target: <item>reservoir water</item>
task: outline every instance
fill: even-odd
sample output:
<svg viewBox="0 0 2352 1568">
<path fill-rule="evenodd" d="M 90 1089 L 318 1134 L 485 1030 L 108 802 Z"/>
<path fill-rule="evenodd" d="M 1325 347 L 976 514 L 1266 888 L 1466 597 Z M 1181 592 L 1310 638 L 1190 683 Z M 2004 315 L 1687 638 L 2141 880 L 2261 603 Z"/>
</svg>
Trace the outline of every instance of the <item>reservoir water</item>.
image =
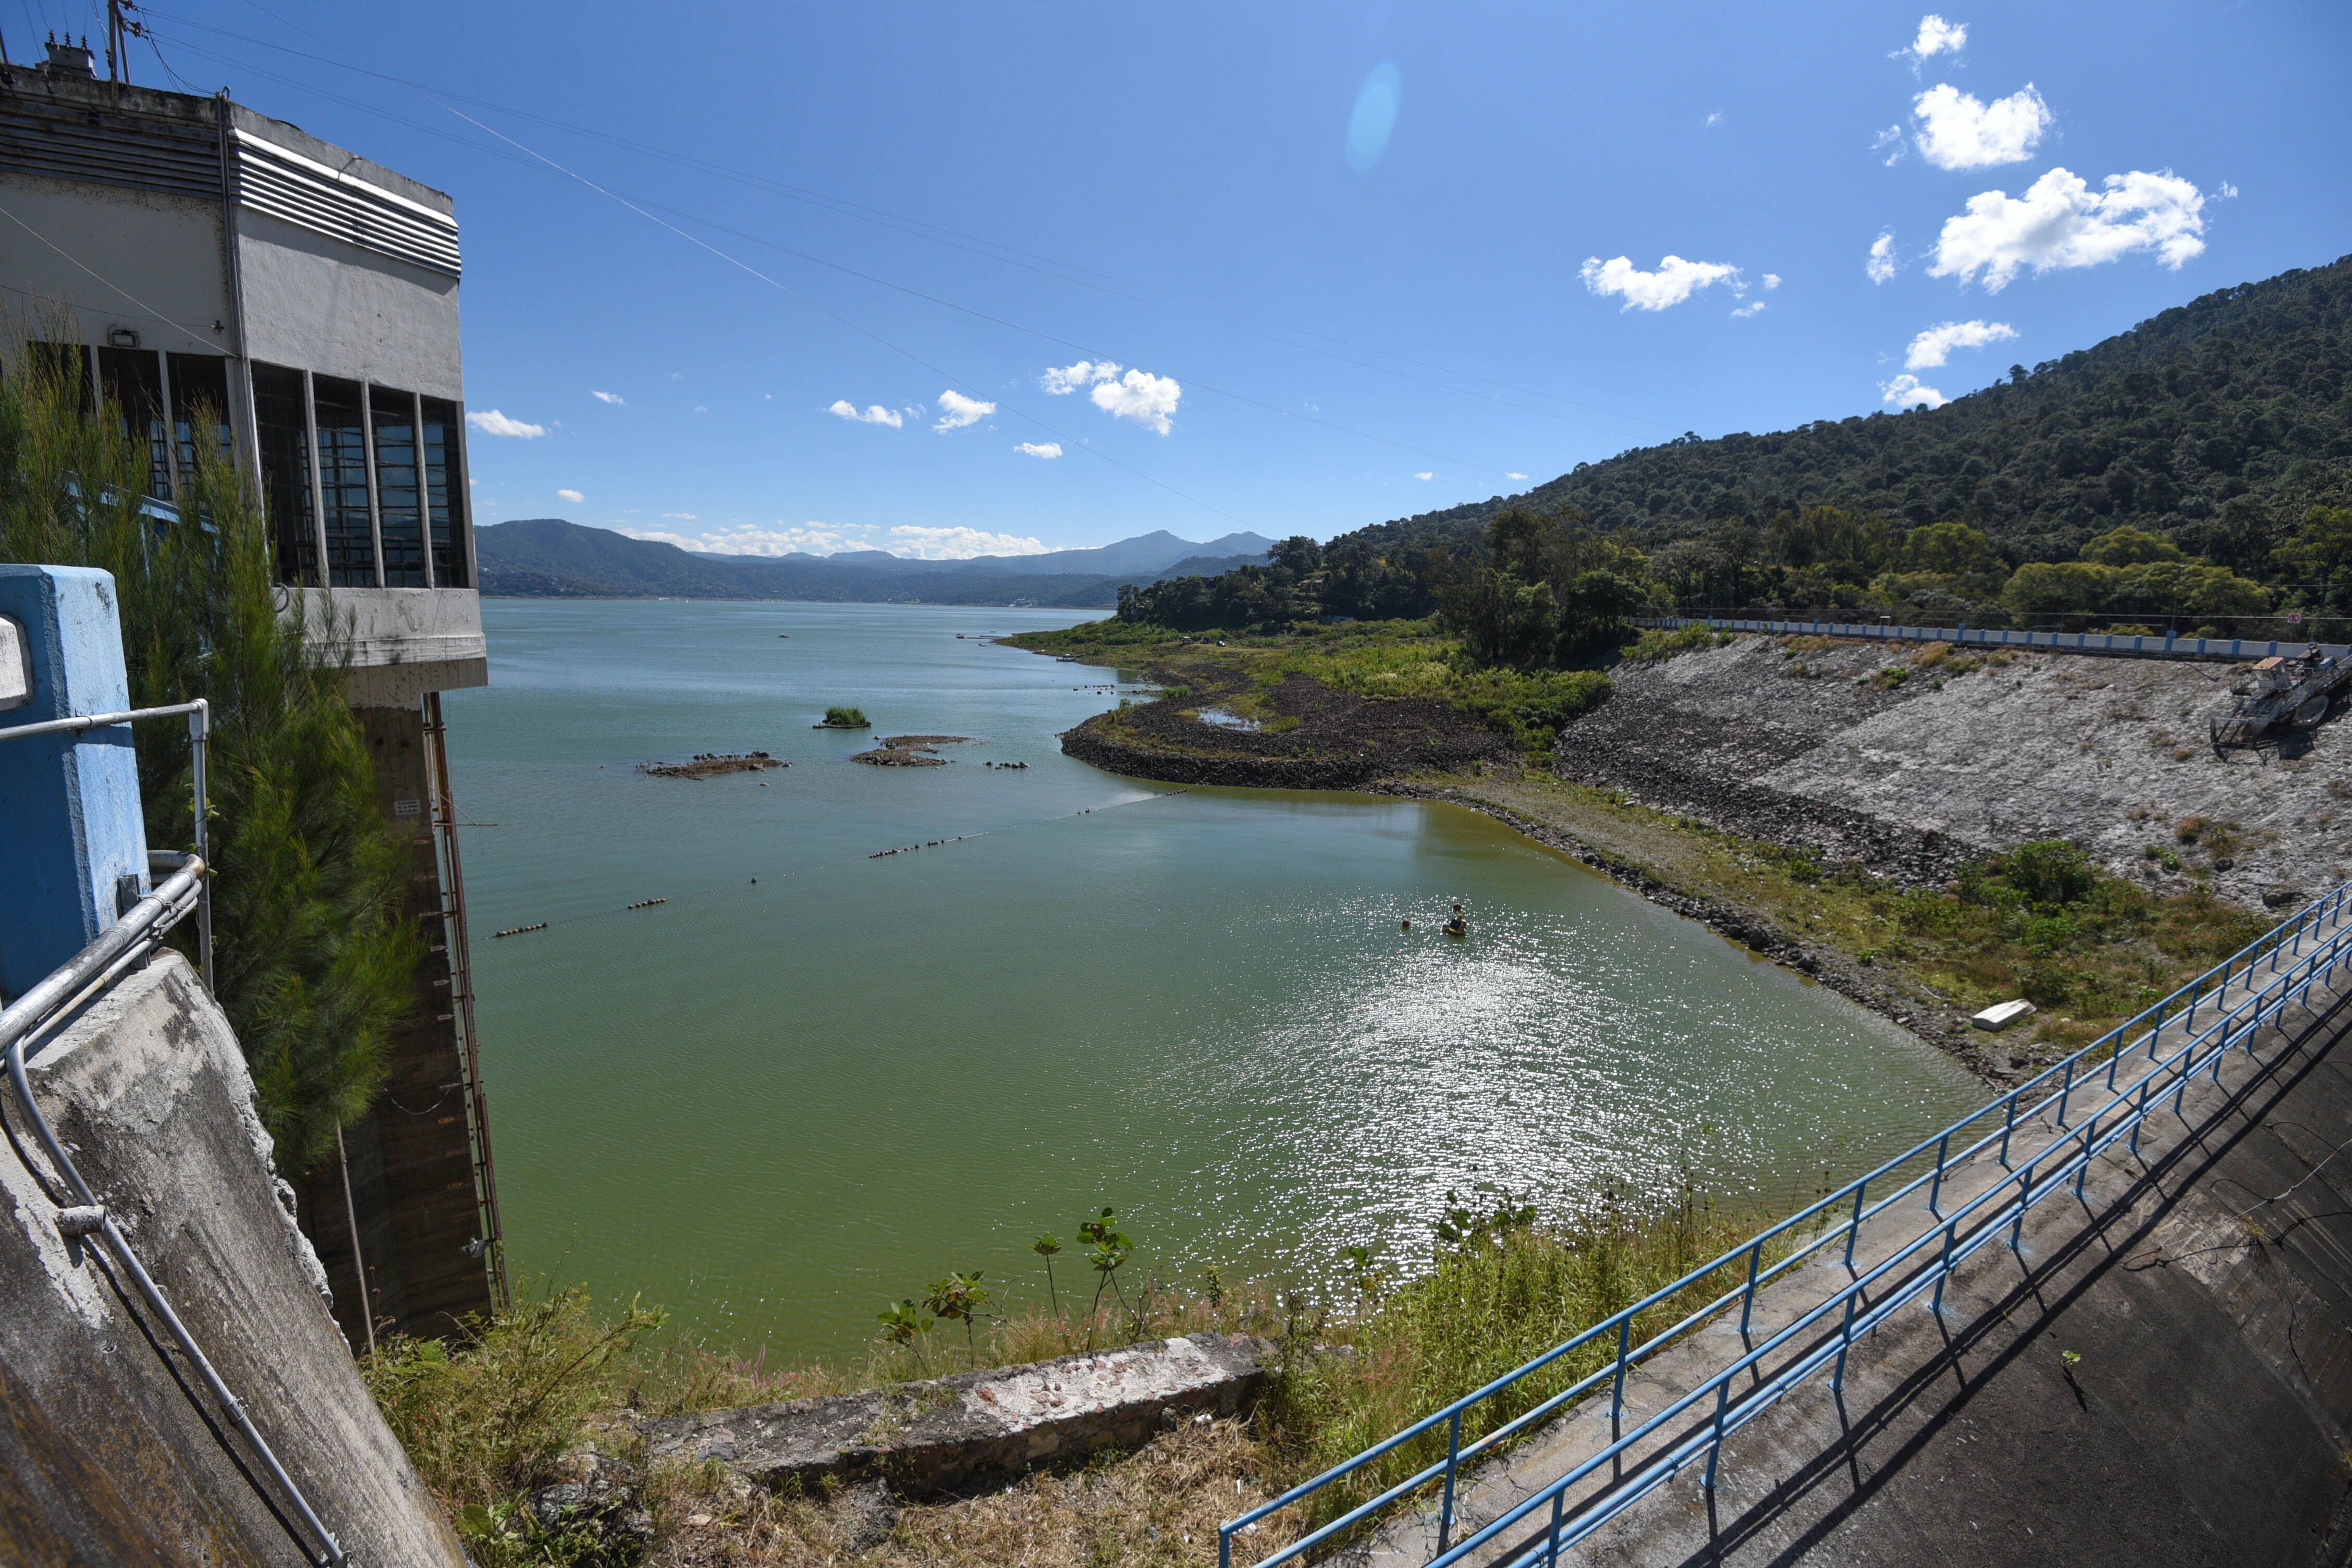
<svg viewBox="0 0 2352 1568">
<path fill-rule="evenodd" d="M 667 1305 L 682 1328 L 780 1354 L 854 1352 L 883 1304 L 958 1268 L 1043 1297 L 1028 1241 L 1112 1203 L 1139 1245 L 1135 1272 L 1323 1279 L 1356 1242 L 1411 1266 L 1452 1188 L 1488 1180 L 1567 1207 L 1601 1190 L 1669 1192 L 1685 1170 L 1722 1201 L 1780 1207 L 1905 1146 L 1979 1100 L 1974 1081 L 1916 1038 L 1477 815 L 1450 806 L 1346 795 L 1181 789 L 1114 778 L 1061 756 L 1053 737 L 1133 689 L 1107 673 L 979 640 L 1086 617 L 1075 612 L 932 606 L 485 600 L 493 686 L 446 698 L 464 840 L 484 1058 L 509 1255 L 517 1272 Z M 789 759 L 790 768 L 695 781 L 640 774 L 636 763 L 758 749 Z M 941 768 L 873 768 L 848 760 L 878 734 L 964 734 Z M 863 707 L 871 735 L 812 729 L 831 703 Z M 1471 912 L 1465 942 L 1436 929 L 1453 900 Z M 543 921 L 548 930 L 496 941 L 490 931 Z"/>
</svg>

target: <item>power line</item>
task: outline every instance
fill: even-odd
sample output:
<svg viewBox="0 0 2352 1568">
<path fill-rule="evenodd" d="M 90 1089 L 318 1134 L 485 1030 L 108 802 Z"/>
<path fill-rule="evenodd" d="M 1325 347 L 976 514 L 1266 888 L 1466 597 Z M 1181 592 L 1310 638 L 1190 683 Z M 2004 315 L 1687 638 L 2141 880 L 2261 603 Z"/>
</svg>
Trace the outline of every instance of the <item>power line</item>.
<svg viewBox="0 0 2352 1568">
<path fill-rule="evenodd" d="M 444 96 L 759 189 L 834 213 L 1138 303 L 1165 307 L 1167 302 L 1215 316 L 1236 317 L 1368 353 L 1381 354 L 1425 370 L 1566 405 L 1623 421 L 1670 430 L 1666 423 L 1360 343 L 1319 331 L 1249 315 L 1168 289 L 843 198 L 480 98 L 451 91 Z M 1622 437 L 1624 433 L 1557 413 L 1274 335 L 1226 319 L 1221 324 L 1265 341 L 1433 387 Z M 441 90 L 356 62 L 335 60 L 184 17 L 166 17 L 219 36 L 381 79 L 431 97 Z M 253 8 L 341 53 L 341 47 L 248 0 Z M 1160 300 L 1143 299 L 1106 287 L 1108 282 L 1160 296 Z"/>
<path fill-rule="evenodd" d="M 968 393 L 992 402 L 978 388 L 793 289 L 658 216 L 664 211 L 699 226 L 777 250 L 798 258 L 1047 342 L 1094 359 L 1111 358 L 1104 351 L 962 304 L 696 215 L 647 197 L 634 196 L 593 181 L 467 114 L 435 99 L 428 89 L 410 88 L 463 121 L 698 246 L 964 388 Z M 1186 382 L 1200 390 L 1275 414 L 1448 463 L 1496 474 L 1504 472 L 1492 465 L 1355 428 L 1198 381 L 1187 374 Z M 1243 521 L 1072 437 L 1009 402 L 1005 405 L 1019 417 L 1178 496 L 1238 523 Z"/>
</svg>

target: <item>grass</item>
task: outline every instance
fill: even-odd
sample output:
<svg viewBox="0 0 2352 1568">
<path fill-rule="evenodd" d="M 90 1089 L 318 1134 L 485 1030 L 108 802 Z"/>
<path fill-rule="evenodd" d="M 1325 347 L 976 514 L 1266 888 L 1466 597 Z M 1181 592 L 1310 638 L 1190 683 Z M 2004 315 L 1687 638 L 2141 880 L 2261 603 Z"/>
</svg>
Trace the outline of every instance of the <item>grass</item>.
<svg viewBox="0 0 2352 1568">
<path fill-rule="evenodd" d="M 870 728 L 870 721 L 860 708 L 847 706 L 832 706 L 827 708 L 820 727 L 848 729 Z"/>
<path fill-rule="evenodd" d="M 1431 781 L 1559 830 L 1685 894 L 1754 911 L 1796 940 L 1844 955 L 1909 989 L 1920 1012 L 1971 1013 L 1996 1001 L 2024 995 L 2042 1010 L 2032 1037 L 2003 1036 L 2007 1049 L 2025 1055 L 2083 1044 L 2261 935 L 2273 920 L 2223 900 L 2193 880 L 2181 891 L 2166 891 L 2104 873 L 2071 846 L 2038 847 L 2025 866 L 2014 862 L 2030 846 L 1980 863 L 1948 889 L 1904 891 L 1853 868 L 1823 865 L 1818 858 L 1630 802 L 1618 793 L 1563 781 L 1532 770 L 1497 770 L 1482 776 L 1447 775 Z M 2053 900 L 2032 864 L 2055 856 L 2078 868 L 2082 878 Z M 2159 858 L 2175 851 L 2151 844 Z"/>
<path fill-rule="evenodd" d="M 1286 680 L 1305 676 L 1335 691 L 1369 699 L 1438 700 L 1469 712 L 1528 751 L 1547 750 L 1559 727 L 1610 697 L 1608 678 L 1592 670 L 1520 671 L 1473 668 L 1433 619 L 1334 624 L 1301 623 L 1283 632 L 1187 634 L 1107 620 L 1003 639 L 1037 652 L 1067 653 L 1097 663 L 1106 654 L 1148 651 L 1156 674 L 1167 684 L 1163 695 L 1185 698 L 1209 694 L 1239 716 L 1279 725 L 1269 695 Z"/>
<path fill-rule="evenodd" d="M 601 1316 L 579 1289 L 550 1292 L 480 1326 L 461 1344 L 394 1341 L 362 1368 L 394 1432 L 484 1568 L 594 1562 L 593 1534 L 541 1531 L 523 1506 L 529 1492 L 557 1479 L 562 1456 L 588 1444 L 623 1459 L 643 1459 L 630 1418 L 725 1408 L 936 1375 L 975 1358 L 982 1366 L 1045 1359 L 1081 1348 L 1210 1330 L 1263 1334 L 1276 1345 L 1267 1390 L 1251 1419 L 1189 1424 L 1133 1455 L 1103 1455 L 1078 1470 L 1035 1474 L 984 1496 L 906 1507 L 882 1532 L 865 1522 L 861 1501 L 830 1488 L 770 1496 L 716 1466 L 657 1465 L 646 1479 L 657 1539 L 652 1561 L 668 1564 L 1039 1565 L 1204 1563 L 1214 1557 L 1216 1524 L 1477 1387 L 1734 1245 L 1751 1229 L 1685 1191 L 1651 1210 L 1606 1194 L 1584 1209 L 1546 1216 L 1504 1194 L 1454 1209 L 1428 1254 L 1399 1274 L 1352 1253 L 1353 1281 L 1330 1299 L 1265 1286 L 1229 1289 L 1211 1277 L 1182 1291 L 1150 1282 L 1097 1318 L 1033 1311 L 992 1321 L 970 1359 L 959 1341 L 903 1347 L 878 1342 L 860 1362 L 781 1365 L 661 1337 L 661 1314 L 636 1307 Z M 1425 1464 L 1435 1450 L 1419 1440 L 1266 1525 L 1250 1541 L 1253 1554 L 1274 1548 Z M 1601 1363 L 1599 1351 L 1561 1362 L 1465 1421 L 1465 1439 L 1484 1433 Z M 1678 1298 L 1643 1320 L 1661 1327 L 1692 1304 Z"/>
</svg>

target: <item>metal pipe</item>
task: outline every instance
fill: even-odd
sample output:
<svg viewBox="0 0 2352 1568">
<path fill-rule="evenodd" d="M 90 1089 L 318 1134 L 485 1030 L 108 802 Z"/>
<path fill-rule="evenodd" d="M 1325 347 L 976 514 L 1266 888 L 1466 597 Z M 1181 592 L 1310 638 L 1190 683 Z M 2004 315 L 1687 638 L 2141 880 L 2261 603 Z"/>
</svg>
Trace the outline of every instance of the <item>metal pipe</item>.
<svg viewBox="0 0 2352 1568">
<path fill-rule="evenodd" d="M 44 978 L 0 1013 L 0 1047 L 11 1089 L 58 1177 L 81 1205 L 105 1209 L 68 1153 L 32 1092 L 24 1058 L 26 1037 L 88 984 L 104 976 L 123 959 L 159 943 L 161 935 L 199 901 L 205 864 L 200 858 L 190 854 L 163 886 L 141 900 L 70 961 Z M 345 1568 L 347 1558 L 334 1533 L 327 1528 L 172 1307 L 110 1215 L 101 1220 L 97 1231 L 151 1311 L 161 1322 L 299 1515 L 323 1544 L 323 1556 L 315 1558 L 305 1545 L 305 1558 L 336 1568 Z"/>
</svg>

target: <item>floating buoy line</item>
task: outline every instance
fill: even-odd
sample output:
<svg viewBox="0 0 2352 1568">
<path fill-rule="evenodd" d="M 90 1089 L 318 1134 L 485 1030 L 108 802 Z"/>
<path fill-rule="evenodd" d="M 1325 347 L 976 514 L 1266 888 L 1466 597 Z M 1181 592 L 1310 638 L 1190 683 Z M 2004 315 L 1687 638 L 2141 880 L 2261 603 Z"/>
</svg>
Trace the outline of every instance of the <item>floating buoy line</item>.
<svg viewBox="0 0 2352 1568">
<path fill-rule="evenodd" d="M 973 835 L 962 835 L 873 852 L 864 858 L 871 859 L 915 852 L 927 847 L 936 847 L 1010 830 L 1001 828 Z M 541 921 L 499 931 L 492 933 L 494 939 L 549 930 L 551 922 Z M 1139 804 L 1145 801 L 1160 799 L 1190 792 L 1192 785 L 1152 793 L 1138 800 L 1118 803 L 1123 805 Z M 1067 814 L 1058 818 L 1040 818 L 1013 825 L 1016 827 L 1034 826 L 1045 822 L 1073 818 L 1078 816 L 1091 815 L 1096 808 L 1089 807 Z M 666 904 L 670 900 L 666 896 L 639 900 L 626 905 L 624 912 Z M 581 921 L 595 918 L 598 914 L 613 912 L 609 908 L 602 911 L 589 911 L 568 918 L 559 923 L 569 925 Z M 812 866 L 802 871 L 787 871 L 783 877 L 788 878 L 824 869 L 825 866 Z M 751 886 L 757 886 L 760 879 L 750 879 Z M 1000 766 L 1026 764 L 999 764 Z"/>
</svg>

